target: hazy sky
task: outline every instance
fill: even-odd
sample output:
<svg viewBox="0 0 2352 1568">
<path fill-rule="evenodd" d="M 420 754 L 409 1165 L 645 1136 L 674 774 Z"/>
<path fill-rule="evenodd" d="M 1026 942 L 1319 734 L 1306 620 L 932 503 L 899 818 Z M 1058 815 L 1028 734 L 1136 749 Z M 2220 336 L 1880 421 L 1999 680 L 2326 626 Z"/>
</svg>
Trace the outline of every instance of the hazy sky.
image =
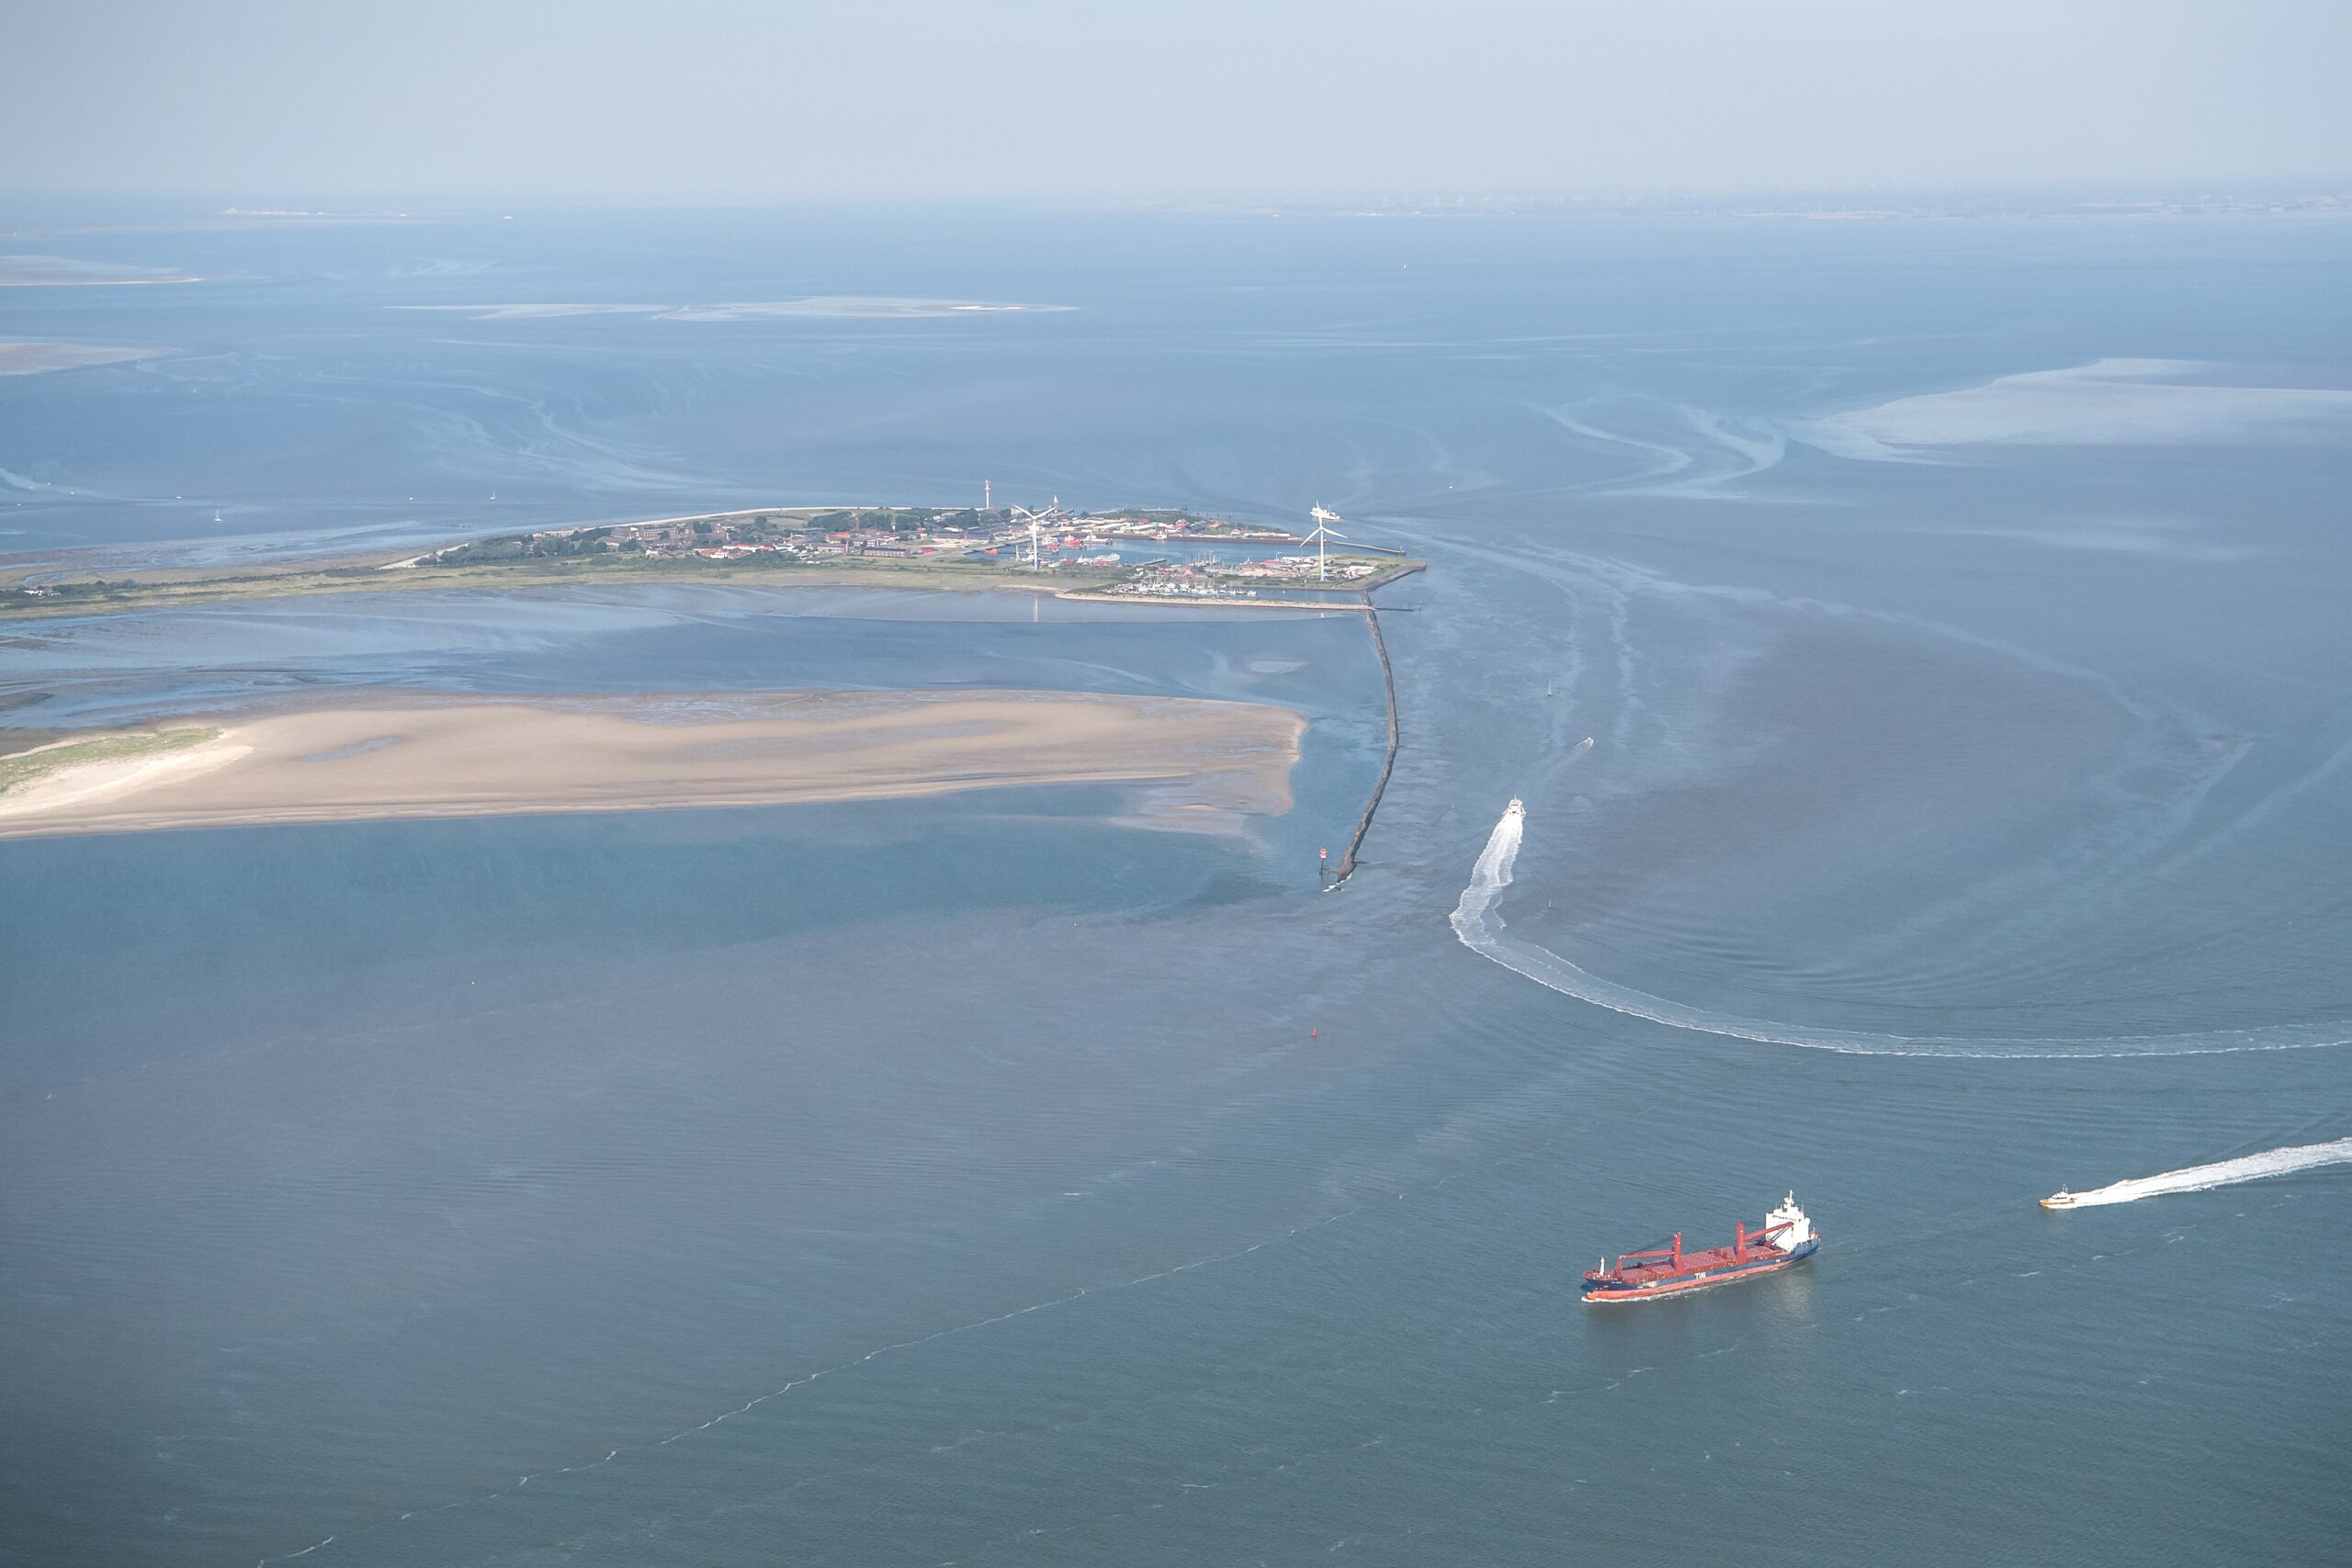
<svg viewBox="0 0 2352 1568">
<path fill-rule="evenodd" d="M 2352 172 L 2352 0 L 1645 0 L 1397 4 L 1389 0 L 1120 3 L 616 4 L 611 0 L 397 0 L 226 4 L 192 0 L 0 0 L 0 187 L 187 192 L 258 201 L 368 193 L 681 199 L 756 197 L 1691 192 L 1996 185 L 2024 180 L 2147 185 L 2328 184 Z"/>
</svg>

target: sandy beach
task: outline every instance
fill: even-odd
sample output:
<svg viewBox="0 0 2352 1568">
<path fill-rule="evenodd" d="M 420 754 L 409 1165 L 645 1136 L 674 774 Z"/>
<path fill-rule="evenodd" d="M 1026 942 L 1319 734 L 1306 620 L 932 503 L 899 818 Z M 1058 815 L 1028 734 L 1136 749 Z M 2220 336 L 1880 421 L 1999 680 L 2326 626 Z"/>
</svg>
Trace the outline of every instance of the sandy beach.
<svg viewBox="0 0 2352 1568">
<path fill-rule="evenodd" d="M 189 716 L 220 733 L 170 754 L 64 765 L 0 794 L 0 838 L 255 824 L 764 805 L 922 795 L 1021 784 L 1156 780 L 1159 810 L 1201 815 L 1283 812 L 1305 720 L 1287 709 L 1249 704 L 1084 694 L 986 692 L 718 694 L 548 698 L 421 697 L 413 694 L 338 694 L 334 706 L 277 707 Z"/>
</svg>

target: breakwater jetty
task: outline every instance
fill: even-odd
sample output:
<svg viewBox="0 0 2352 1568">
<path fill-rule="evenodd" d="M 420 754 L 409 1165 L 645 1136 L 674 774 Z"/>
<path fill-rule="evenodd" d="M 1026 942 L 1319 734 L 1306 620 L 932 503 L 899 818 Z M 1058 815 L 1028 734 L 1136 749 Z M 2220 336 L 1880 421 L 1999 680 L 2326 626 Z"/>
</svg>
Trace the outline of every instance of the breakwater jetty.
<svg viewBox="0 0 2352 1568">
<path fill-rule="evenodd" d="M 1386 742 L 1382 768 L 1366 804 L 1339 861 L 1323 890 L 1329 893 L 1346 884 L 1354 872 L 1360 849 L 1390 780 L 1399 743 L 1398 714 L 1392 662 L 1385 645 L 1373 592 L 1368 588 L 1363 593 L 1363 612 L 1374 650 L 1382 671 L 1386 704 Z"/>
</svg>

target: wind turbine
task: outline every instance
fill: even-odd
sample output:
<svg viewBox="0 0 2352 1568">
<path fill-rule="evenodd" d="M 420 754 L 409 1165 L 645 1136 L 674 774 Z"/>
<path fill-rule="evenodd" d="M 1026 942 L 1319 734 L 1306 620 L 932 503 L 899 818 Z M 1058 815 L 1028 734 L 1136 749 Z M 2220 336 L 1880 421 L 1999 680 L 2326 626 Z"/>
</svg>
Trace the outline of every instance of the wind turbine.
<svg viewBox="0 0 2352 1568">
<path fill-rule="evenodd" d="M 1312 508 L 1311 516 L 1317 525 L 1306 537 L 1306 541 L 1317 543 L 1317 573 L 1318 582 L 1326 578 L 1325 558 L 1326 541 L 1329 538 L 1346 538 L 1328 525 L 1344 520 L 1340 515 L 1322 507 L 1318 503 Z"/>
<path fill-rule="evenodd" d="M 1027 519 L 1031 536 L 1033 572 L 1041 570 L 1040 537 L 1042 525 L 1061 516 L 1061 510 L 1057 495 L 1044 512 L 1036 512 L 1015 505 L 1009 510 L 1014 516 Z"/>
</svg>

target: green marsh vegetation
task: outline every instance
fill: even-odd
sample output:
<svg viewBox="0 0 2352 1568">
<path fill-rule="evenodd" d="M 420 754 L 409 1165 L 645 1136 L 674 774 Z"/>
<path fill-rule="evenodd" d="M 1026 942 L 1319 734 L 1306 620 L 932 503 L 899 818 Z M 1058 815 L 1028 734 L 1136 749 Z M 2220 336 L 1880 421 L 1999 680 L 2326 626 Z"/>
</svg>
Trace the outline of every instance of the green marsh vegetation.
<svg viewBox="0 0 2352 1568">
<path fill-rule="evenodd" d="M 98 761 L 112 761 L 185 750 L 220 736 L 219 728 L 187 727 L 157 730 L 111 731 L 79 739 L 56 740 L 0 755 L 0 795 L 63 768 Z M 27 731 L 21 737 L 46 735 L 52 732 Z M 0 746 L 11 745 L 17 737 L 0 741 Z"/>
</svg>

